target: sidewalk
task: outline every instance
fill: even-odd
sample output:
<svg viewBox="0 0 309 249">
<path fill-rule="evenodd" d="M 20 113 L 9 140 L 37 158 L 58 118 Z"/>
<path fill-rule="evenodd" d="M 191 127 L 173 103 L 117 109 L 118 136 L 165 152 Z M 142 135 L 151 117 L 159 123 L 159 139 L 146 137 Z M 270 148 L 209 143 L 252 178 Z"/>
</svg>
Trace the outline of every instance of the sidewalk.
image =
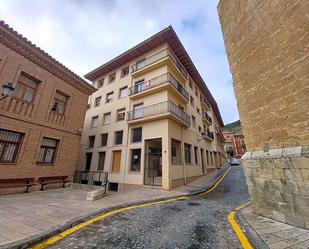
<svg viewBox="0 0 309 249">
<path fill-rule="evenodd" d="M 309 230 L 304 229 L 293 226 L 270 219 L 257 215 L 252 212 L 252 205 L 246 207 L 241 210 L 238 216 L 240 223 L 248 235 L 250 241 L 257 248 L 283 249 L 287 248 L 292 249 L 305 249 L 309 248 Z"/>
<path fill-rule="evenodd" d="M 98 213 L 103 213 L 116 208 L 147 202 L 191 194 L 204 191 L 213 185 L 229 166 L 225 165 L 220 169 L 198 179 L 190 184 L 168 191 L 147 187 L 132 191 L 110 194 L 103 198 L 93 202 L 86 201 L 87 190 L 79 190 L 71 188 L 32 192 L 27 194 L 23 193 L 0 196 L 0 248 L 20 248 L 21 245 L 24 248 L 43 239 L 51 236 L 81 222 Z"/>
</svg>

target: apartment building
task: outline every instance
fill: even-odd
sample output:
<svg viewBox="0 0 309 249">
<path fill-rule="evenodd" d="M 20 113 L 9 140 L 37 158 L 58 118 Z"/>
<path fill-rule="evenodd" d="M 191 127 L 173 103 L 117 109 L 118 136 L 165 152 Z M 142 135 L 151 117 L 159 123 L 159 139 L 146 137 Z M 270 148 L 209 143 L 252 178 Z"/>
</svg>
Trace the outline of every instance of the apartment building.
<svg viewBox="0 0 309 249">
<path fill-rule="evenodd" d="M 76 164 L 80 143 L 80 131 L 83 125 L 88 98 L 96 89 L 65 67 L 46 53 L 9 27 L 8 25 L 1 21 L 0 26 L 0 80 L 1 90 L 6 87 L 12 90 L 9 94 L 2 92 L 0 99 L 0 192 L 17 191 L 30 182 L 36 182 L 39 177 L 67 176 L 70 181 L 73 176 Z"/>
<path fill-rule="evenodd" d="M 239 159 L 244 155 L 246 151 L 246 147 L 243 134 L 236 133 L 235 135 L 234 133 L 227 131 L 223 131 L 222 133 L 224 137 L 225 141 L 225 145 L 224 145 L 226 153 L 227 153 L 229 157 L 235 157 Z"/>
<path fill-rule="evenodd" d="M 221 128 L 223 124 L 217 104 L 174 31 L 170 26 L 84 76 L 92 81 L 97 90 L 90 98 L 90 109 L 87 111 L 82 136 L 82 143 L 77 166 L 76 181 L 81 183 L 101 185 L 100 172 L 109 172 L 110 189 L 122 191 L 138 187 L 143 185 L 158 186 L 168 189 L 187 183 L 218 168 L 223 162 L 225 153 L 223 146 Z"/>
</svg>

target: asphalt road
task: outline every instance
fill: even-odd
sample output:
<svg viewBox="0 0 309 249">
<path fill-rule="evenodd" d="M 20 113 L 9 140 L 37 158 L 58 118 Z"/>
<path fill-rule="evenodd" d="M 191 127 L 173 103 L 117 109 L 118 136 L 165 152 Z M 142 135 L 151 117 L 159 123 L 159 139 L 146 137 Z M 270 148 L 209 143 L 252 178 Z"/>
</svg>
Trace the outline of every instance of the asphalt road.
<svg viewBox="0 0 309 249">
<path fill-rule="evenodd" d="M 228 213 L 236 207 L 248 201 L 249 197 L 242 169 L 240 166 L 234 166 L 220 184 L 213 191 L 206 195 L 192 197 L 186 200 L 179 201 L 175 201 L 163 204 L 134 209 L 109 217 L 93 224 L 69 236 L 49 248 L 114 248 L 148 248 L 186 248 L 190 249 L 207 248 L 242 248 L 227 219 Z"/>
</svg>

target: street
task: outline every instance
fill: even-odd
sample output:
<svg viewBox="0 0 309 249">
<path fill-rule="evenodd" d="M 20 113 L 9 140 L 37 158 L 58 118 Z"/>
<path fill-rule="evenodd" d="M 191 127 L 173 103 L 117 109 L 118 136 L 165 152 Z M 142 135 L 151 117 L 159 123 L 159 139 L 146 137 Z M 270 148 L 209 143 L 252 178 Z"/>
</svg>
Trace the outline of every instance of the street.
<svg viewBox="0 0 309 249">
<path fill-rule="evenodd" d="M 62 240 L 49 248 L 193 248 L 242 248 L 227 219 L 228 213 L 236 207 L 243 203 L 247 202 L 249 198 L 242 169 L 240 166 L 234 166 L 229 172 L 220 184 L 211 192 L 206 195 L 194 196 L 185 200 L 168 202 L 164 204 L 156 205 L 134 209 L 106 218 L 78 231 Z"/>
</svg>

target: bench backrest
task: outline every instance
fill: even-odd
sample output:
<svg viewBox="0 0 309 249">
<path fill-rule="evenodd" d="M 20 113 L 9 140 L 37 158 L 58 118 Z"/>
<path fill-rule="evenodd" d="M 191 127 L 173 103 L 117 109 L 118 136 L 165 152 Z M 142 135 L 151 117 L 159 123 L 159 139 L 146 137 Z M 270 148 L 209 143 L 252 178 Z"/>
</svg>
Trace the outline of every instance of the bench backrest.
<svg viewBox="0 0 309 249">
<path fill-rule="evenodd" d="M 0 184 L 5 183 L 3 184 L 14 183 L 27 183 L 34 182 L 34 178 L 8 178 L 6 179 L 0 179 Z"/>
<path fill-rule="evenodd" d="M 56 180 L 61 180 L 59 179 L 64 180 L 68 178 L 68 176 L 50 176 L 46 177 L 39 177 L 38 180 L 41 181 Z"/>
</svg>

